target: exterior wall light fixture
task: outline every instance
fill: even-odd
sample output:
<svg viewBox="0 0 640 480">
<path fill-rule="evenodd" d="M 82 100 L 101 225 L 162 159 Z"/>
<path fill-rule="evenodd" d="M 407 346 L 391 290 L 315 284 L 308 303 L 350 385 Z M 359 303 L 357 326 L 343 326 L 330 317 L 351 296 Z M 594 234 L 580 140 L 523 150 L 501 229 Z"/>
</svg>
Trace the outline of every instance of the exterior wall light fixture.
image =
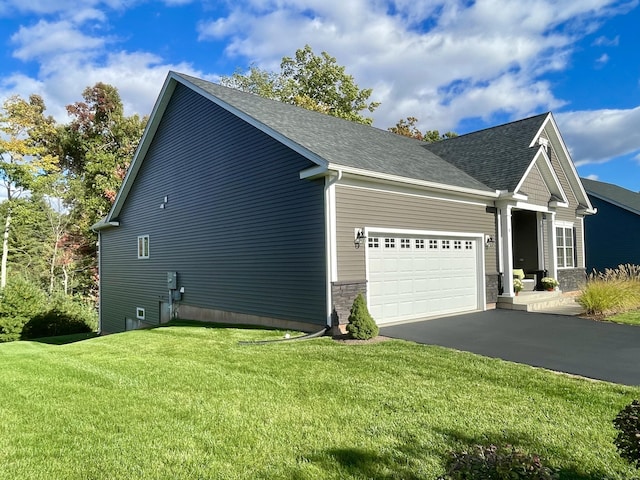
<svg viewBox="0 0 640 480">
<path fill-rule="evenodd" d="M 495 245 L 495 241 L 492 235 L 486 235 L 485 240 L 485 246 L 488 248 L 492 247 Z"/>
<path fill-rule="evenodd" d="M 360 248 L 361 243 L 365 241 L 367 237 L 366 236 L 364 232 L 364 228 L 360 229 L 355 229 L 355 234 L 354 245 L 356 249 Z"/>
</svg>

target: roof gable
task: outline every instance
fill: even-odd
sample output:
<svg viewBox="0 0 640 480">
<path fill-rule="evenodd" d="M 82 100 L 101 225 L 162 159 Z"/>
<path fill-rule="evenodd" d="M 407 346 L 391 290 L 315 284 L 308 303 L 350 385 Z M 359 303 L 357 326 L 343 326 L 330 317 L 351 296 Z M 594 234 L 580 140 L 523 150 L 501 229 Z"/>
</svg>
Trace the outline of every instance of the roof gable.
<svg viewBox="0 0 640 480">
<path fill-rule="evenodd" d="M 327 169 L 351 170 L 357 173 L 372 172 L 403 178 L 430 182 L 435 185 L 455 187 L 493 193 L 491 189 L 465 172 L 423 148 L 424 142 L 394 134 L 387 131 L 313 111 L 232 89 L 182 74 L 172 74 L 192 88 L 240 116 L 256 127 L 264 130 L 268 133 L 312 160 L 318 165 Z"/>
<path fill-rule="evenodd" d="M 558 178 L 554 171 L 548 154 L 542 143 L 549 142 L 556 153 L 562 169 L 565 173 L 570 187 L 579 205 L 581 213 L 595 213 L 583 188 L 572 160 L 551 113 L 547 112 L 539 115 L 434 143 L 427 146 L 429 150 L 468 173 L 493 189 L 514 195 L 522 185 L 534 164 L 538 165 L 551 193 L 564 203 L 568 200 L 567 192 L 563 190 Z"/>
<path fill-rule="evenodd" d="M 341 170 L 363 175 L 386 176 L 389 180 L 412 181 L 436 188 L 464 191 L 482 195 L 495 196 L 496 192 L 478 180 L 424 148 L 424 142 L 394 134 L 390 132 L 312 111 L 218 85 L 201 79 L 174 72 L 169 72 L 141 140 L 110 213 L 101 225 L 106 225 L 116 219 L 133 184 L 160 122 L 177 84 L 181 84 L 201 95 L 306 157 L 318 166 L 316 173 L 331 170 Z"/>
<path fill-rule="evenodd" d="M 538 148 L 531 148 L 532 140 L 540 130 L 550 113 L 540 115 L 444 140 L 426 145 L 429 150 L 468 173 L 493 189 L 501 191 L 514 192 L 530 168 L 538 152 Z"/>
<path fill-rule="evenodd" d="M 640 193 L 632 191 L 616 185 L 608 183 L 583 178 L 581 179 L 587 193 L 592 196 L 629 211 L 640 216 Z"/>
</svg>

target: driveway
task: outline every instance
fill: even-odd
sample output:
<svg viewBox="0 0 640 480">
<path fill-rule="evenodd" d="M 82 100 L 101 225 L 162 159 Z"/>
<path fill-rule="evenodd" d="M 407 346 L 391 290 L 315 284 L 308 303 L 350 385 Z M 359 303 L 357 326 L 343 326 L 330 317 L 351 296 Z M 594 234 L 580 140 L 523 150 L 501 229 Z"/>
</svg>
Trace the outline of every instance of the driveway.
<svg viewBox="0 0 640 480">
<path fill-rule="evenodd" d="M 544 368 L 627 385 L 640 385 L 640 327 L 601 322 L 570 316 L 497 309 L 448 317 L 380 327 L 380 335 L 413 341 L 418 343 L 437 345 Z"/>
</svg>

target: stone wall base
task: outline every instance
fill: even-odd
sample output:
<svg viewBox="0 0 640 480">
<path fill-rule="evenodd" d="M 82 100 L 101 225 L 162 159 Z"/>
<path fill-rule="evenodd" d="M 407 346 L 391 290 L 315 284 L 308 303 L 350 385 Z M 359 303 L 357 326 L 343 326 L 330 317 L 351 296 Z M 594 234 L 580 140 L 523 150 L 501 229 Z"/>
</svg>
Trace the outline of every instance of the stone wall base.
<svg viewBox="0 0 640 480">
<path fill-rule="evenodd" d="M 586 283 L 587 276 L 585 268 L 575 268 L 571 269 L 566 269 L 558 270 L 558 281 L 560 284 L 560 289 L 565 292 L 569 292 L 581 290 Z"/>
<path fill-rule="evenodd" d="M 366 296 L 366 280 L 354 281 L 332 282 L 332 301 L 333 305 L 332 320 L 332 326 L 347 325 L 348 319 L 353 302 L 357 295 L 361 293 Z"/>
</svg>

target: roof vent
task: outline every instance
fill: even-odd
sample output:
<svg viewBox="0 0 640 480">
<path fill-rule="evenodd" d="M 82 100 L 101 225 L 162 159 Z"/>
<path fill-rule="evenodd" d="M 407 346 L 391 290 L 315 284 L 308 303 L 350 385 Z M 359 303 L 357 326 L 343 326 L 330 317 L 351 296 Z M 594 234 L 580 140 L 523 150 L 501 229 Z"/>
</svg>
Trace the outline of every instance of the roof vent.
<svg viewBox="0 0 640 480">
<path fill-rule="evenodd" d="M 548 151 L 549 145 L 549 141 L 548 139 L 543 137 L 539 137 L 538 140 L 539 145 L 540 145 L 544 147 L 546 151 Z"/>
</svg>

